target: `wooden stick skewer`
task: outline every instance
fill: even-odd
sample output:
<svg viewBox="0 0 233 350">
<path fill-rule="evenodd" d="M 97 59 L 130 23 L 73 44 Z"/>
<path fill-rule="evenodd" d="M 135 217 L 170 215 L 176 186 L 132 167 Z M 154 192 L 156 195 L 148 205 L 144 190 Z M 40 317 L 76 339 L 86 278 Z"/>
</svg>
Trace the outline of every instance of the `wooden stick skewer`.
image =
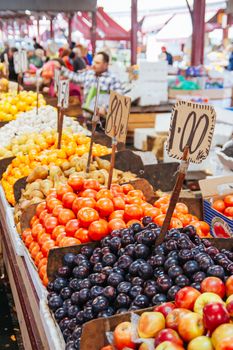
<svg viewBox="0 0 233 350">
<path fill-rule="evenodd" d="M 62 133 L 63 128 L 64 114 L 64 110 L 63 108 L 59 108 L 58 119 L 58 129 L 59 127 L 58 134 L 58 149 L 61 149 Z"/>
<path fill-rule="evenodd" d="M 177 178 L 170 200 L 169 206 L 162 226 L 160 234 L 157 240 L 156 239 L 156 244 L 161 244 L 164 240 L 165 233 L 168 231 L 170 224 L 171 219 L 176 205 L 178 201 L 179 197 L 182 187 L 186 174 L 189 163 L 187 160 L 189 150 L 189 146 L 186 146 L 184 150 L 181 164 L 179 172 Z"/>
<path fill-rule="evenodd" d="M 112 139 L 112 150 L 110 163 L 110 167 L 108 181 L 108 189 L 110 189 L 111 188 L 113 173 L 114 168 L 115 164 L 115 155 L 117 148 L 116 130 L 116 126 L 114 129 L 114 137 Z"/>
</svg>

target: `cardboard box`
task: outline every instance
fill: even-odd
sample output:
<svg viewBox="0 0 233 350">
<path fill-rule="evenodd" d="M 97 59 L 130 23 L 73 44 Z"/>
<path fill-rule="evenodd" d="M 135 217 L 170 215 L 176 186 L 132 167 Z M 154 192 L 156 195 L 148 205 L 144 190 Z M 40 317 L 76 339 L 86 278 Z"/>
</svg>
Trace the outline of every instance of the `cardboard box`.
<svg viewBox="0 0 233 350">
<path fill-rule="evenodd" d="M 174 99 L 179 95 L 187 95 L 194 96 L 199 95 L 209 97 L 207 98 L 215 100 L 222 99 L 227 99 L 232 97 L 232 89 L 230 88 L 224 88 L 222 89 L 214 89 L 194 90 L 183 90 L 169 89 L 168 91 L 168 95 L 169 99 Z"/>
<path fill-rule="evenodd" d="M 148 150 L 147 147 L 146 142 L 147 144 L 147 137 L 155 135 L 155 129 L 153 128 L 136 128 L 134 131 L 134 146 L 136 149 L 143 150 L 143 151 Z"/>
<path fill-rule="evenodd" d="M 214 177 L 198 181 L 202 192 L 203 199 L 204 219 L 210 226 L 211 230 L 211 236 L 219 238 L 233 238 L 233 220 L 224 215 L 213 208 L 212 207 L 213 202 L 218 199 L 222 199 L 228 194 L 233 194 L 233 188 L 232 190 L 233 180 L 233 176 L 222 176 L 218 177 Z"/>
<path fill-rule="evenodd" d="M 166 81 L 167 79 L 168 69 L 168 65 L 166 61 L 153 62 L 143 61 L 141 63 L 140 61 L 139 76 L 139 81 L 142 82 L 148 82 L 163 81 L 161 80 Z"/>
</svg>

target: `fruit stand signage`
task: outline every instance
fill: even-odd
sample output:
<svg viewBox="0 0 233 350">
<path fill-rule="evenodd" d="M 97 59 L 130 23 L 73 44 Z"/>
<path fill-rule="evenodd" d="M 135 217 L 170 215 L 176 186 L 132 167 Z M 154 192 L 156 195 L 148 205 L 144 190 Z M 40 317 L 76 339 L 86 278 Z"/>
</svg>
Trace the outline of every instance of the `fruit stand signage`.
<svg viewBox="0 0 233 350">
<path fill-rule="evenodd" d="M 194 163 L 201 163 L 208 155 L 214 130 L 216 118 L 216 114 L 214 108 L 208 105 L 183 101 L 178 101 L 173 108 L 167 147 L 168 155 L 177 159 L 182 159 L 185 147 L 188 146 L 189 148 L 188 156 L 187 160 Z"/>
<path fill-rule="evenodd" d="M 58 91 L 58 107 L 64 108 L 68 108 L 69 104 L 69 79 L 64 79 L 66 80 L 59 80 Z"/>
<path fill-rule="evenodd" d="M 60 71 L 59 69 L 55 69 L 54 72 L 54 88 L 55 92 L 58 92 L 58 89 L 60 77 Z"/>
<path fill-rule="evenodd" d="M 129 97 L 121 95 L 115 92 L 111 91 L 110 98 L 108 113 L 106 123 L 105 132 L 105 134 L 113 138 L 114 136 L 118 142 L 125 142 L 127 134 L 127 130 L 129 114 L 130 110 L 131 103 L 131 99 Z"/>
<path fill-rule="evenodd" d="M 24 50 L 20 50 L 16 52 L 15 52 L 13 57 L 14 63 L 14 68 L 16 73 L 25 73 L 23 72 L 27 71 L 28 67 L 27 52 Z"/>
</svg>

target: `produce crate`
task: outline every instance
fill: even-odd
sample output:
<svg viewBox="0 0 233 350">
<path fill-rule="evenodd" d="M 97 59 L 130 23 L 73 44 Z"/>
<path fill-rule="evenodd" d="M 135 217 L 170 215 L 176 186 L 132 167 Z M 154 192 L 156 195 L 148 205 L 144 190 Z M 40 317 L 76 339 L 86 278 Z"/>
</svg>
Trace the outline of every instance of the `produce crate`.
<svg viewBox="0 0 233 350">
<path fill-rule="evenodd" d="M 210 99 L 211 100 L 225 99 L 233 97 L 232 96 L 232 89 L 230 88 L 215 89 L 191 90 L 185 90 L 171 89 L 171 87 L 168 91 L 168 95 L 169 99 L 176 99 L 177 96 L 187 95 L 194 96 L 204 96 Z"/>
<path fill-rule="evenodd" d="M 137 128 L 154 128 L 156 120 L 156 113 L 132 113 L 129 115 L 128 126 L 128 132 L 132 132 L 133 131 Z"/>
<path fill-rule="evenodd" d="M 203 197 L 204 219 L 210 226 L 212 236 L 214 237 L 233 238 L 233 220 L 224 215 L 213 208 L 212 207 L 213 201 L 219 199 L 223 199 L 226 194 L 233 194 L 232 186 L 233 182 L 233 176 L 219 176 L 221 177 L 216 177 L 200 180 L 199 183 L 202 193 Z"/>
</svg>

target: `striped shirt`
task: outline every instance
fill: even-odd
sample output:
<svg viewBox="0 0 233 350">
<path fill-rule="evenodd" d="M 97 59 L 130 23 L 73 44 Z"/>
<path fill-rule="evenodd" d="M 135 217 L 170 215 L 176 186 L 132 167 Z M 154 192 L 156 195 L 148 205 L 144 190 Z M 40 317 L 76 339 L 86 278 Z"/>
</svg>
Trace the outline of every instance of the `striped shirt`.
<svg viewBox="0 0 233 350">
<path fill-rule="evenodd" d="M 78 73 L 73 72 L 63 67 L 62 67 L 61 71 L 62 75 L 68 78 L 75 83 L 80 84 L 82 84 L 84 88 L 84 102 L 85 102 L 88 95 L 90 89 L 97 86 L 97 78 L 95 72 L 92 70 L 88 70 Z M 100 91 L 105 92 L 107 93 L 105 94 L 110 94 L 111 89 L 112 90 L 118 93 L 122 94 L 123 92 L 120 81 L 119 81 L 115 75 L 108 71 L 104 71 L 99 77 Z"/>
</svg>

